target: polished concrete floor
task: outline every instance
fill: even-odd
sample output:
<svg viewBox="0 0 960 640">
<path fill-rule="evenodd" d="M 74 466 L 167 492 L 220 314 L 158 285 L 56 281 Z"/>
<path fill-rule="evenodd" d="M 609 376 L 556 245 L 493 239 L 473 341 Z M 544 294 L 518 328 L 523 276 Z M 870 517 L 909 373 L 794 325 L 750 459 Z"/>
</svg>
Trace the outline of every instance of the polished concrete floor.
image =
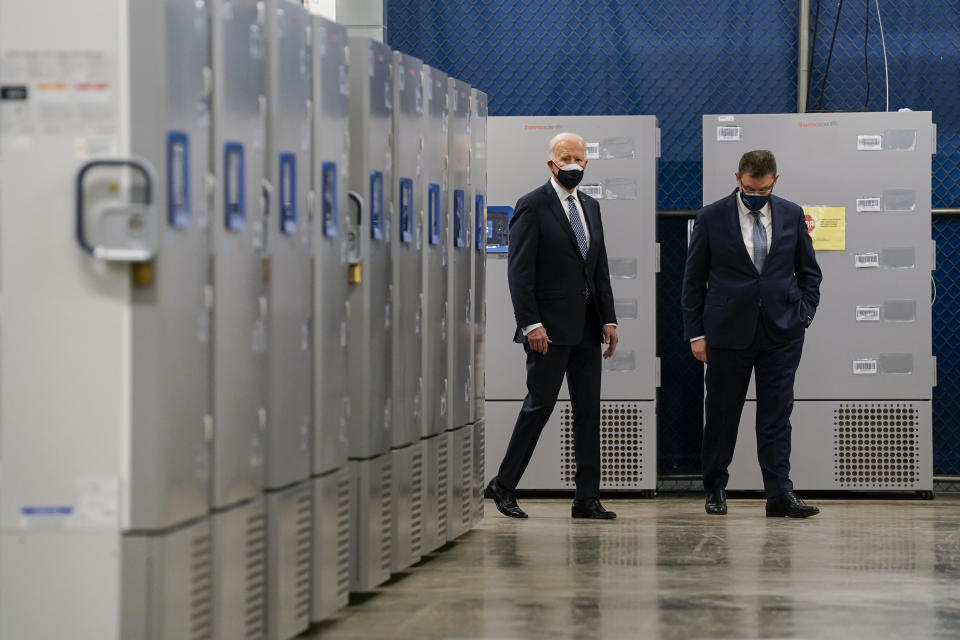
<svg viewBox="0 0 960 640">
<path fill-rule="evenodd" d="M 536 639 L 571 638 L 709 639 L 732 638 L 876 639 L 960 638 L 960 496 L 938 496 L 936 500 L 809 500 L 822 508 L 821 515 L 807 520 L 765 519 L 762 499 L 731 499 L 728 517 L 705 516 L 700 497 L 662 497 L 652 500 L 605 500 L 604 505 L 619 512 L 619 519 L 606 522 L 570 520 L 567 500 L 520 500 L 529 520 L 504 519 L 487 500 L 485 518 L 474 530 L 390 582 L 374 594 L 357 600 L 336 619 L 313 630 L 311 638 L 461 638 Z"/>
</svg>

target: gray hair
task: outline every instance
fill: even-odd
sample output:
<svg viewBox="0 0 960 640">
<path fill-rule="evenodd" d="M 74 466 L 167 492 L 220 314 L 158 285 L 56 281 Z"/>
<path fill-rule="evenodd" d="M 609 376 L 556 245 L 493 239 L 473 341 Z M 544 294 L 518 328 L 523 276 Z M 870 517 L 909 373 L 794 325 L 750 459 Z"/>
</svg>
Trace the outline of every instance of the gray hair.
<svg viewBox="0 0 960 640">
<path fill-rule="evenodd" d="M 563 141 L 575 141 L 585 148 L 586 146 L 584 138 L 577 134 L 570 132 L 563 132 L 556 135 L 550 140 L 548 150 L 548 160 L 553 158 L 555 149 L 558 144 Z"/>
</svg>

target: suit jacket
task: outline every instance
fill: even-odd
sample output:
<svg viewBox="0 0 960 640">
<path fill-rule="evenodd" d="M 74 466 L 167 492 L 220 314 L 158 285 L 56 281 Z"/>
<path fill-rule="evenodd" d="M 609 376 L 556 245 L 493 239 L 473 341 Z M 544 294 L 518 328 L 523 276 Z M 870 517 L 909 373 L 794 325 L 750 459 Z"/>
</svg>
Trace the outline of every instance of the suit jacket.
<svg viewBox="0 0 960 640">
<path fill-rule="evenodd" d="M 743 349 L 752 344 L 761 314 L 767 334 L 775 341 L 787 341 L 801 337 L 813 319 L 820 299 L 819 286 L 822 278 L 801 206 L 775 196 L 771 196 L 772 234 L 762 274 L 758 272 L 744 244 L 736 199 L 739 194 L 735 191 L 731 195 L 701 209 L 697 215 L 688 250 L 682 292 L 682 308 L 686 340 L 705 335 L 709 347 Z"/>
<path fill-rule="evenodd" d="M 583 338 L 586 304 L 594 304 L 602 325 L 616 323 L 615 309 L 598 201 L 577 190 L 590 235 L 590 240 L 586 260 L 581 256 L 572 227 L 552 183 L 548 182 L 544 185 L 518 199 L 509 229 L 508 280 L 517 326 L 514 336 L 514 342 L 525 343 L 521 328 L 536 323 L 543 324 L 551 341 L 558 345 L 577 345 Z M 602 332 L 598 332 L 597 341 L 603 342 Z"/>
</svg>

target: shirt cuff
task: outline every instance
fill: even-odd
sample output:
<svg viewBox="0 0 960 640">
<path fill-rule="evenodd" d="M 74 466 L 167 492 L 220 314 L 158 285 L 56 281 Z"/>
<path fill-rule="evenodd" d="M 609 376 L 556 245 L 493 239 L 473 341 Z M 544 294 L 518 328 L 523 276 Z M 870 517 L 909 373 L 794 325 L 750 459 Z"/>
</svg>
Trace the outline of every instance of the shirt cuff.
<svg viewBox="0 0 960 640">
<path fill-rule="evenodd" d="M 535 329 L 543 326 L 542 323 L 534 323 L 536 324 L 529 325 L 525 327 L 522 327 L 522 334 L 525 336 L 530 332 Z"/>
<path fill-rule="evenodd" d="M 694 342 L 705 338 L 705 336 L 700 336 L 690 339 L 691 344 L 692 343 Z"/>
<path fill-rule="evenodd" d="M 611 326 L 615 328 L 617 328 L 617 323 L 608 323 L 602 326 L 605 326 L 603 327 Z"/>
</svg>

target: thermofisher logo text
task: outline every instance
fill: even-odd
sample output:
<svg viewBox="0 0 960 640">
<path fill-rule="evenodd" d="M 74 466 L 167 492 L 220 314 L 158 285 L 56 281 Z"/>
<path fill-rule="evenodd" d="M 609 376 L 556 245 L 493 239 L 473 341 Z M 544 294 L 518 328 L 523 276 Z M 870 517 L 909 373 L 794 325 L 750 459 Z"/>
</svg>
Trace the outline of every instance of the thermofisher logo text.
<svg viewBox="0 0 960 640">
<path fill-rule="evenodd" d="M 524 125 L 524 130 L 557 130 L 562 129 L 562 125 L 551 125 L 547 126 L 539 125 Z"/>
<path fill-rule="evenodd" d="M 830 127 L 839 126 L 839 121 L 830 121 L 828 122 L 799 122 L 799 128 L 820 127 Z"/>
</svg>

